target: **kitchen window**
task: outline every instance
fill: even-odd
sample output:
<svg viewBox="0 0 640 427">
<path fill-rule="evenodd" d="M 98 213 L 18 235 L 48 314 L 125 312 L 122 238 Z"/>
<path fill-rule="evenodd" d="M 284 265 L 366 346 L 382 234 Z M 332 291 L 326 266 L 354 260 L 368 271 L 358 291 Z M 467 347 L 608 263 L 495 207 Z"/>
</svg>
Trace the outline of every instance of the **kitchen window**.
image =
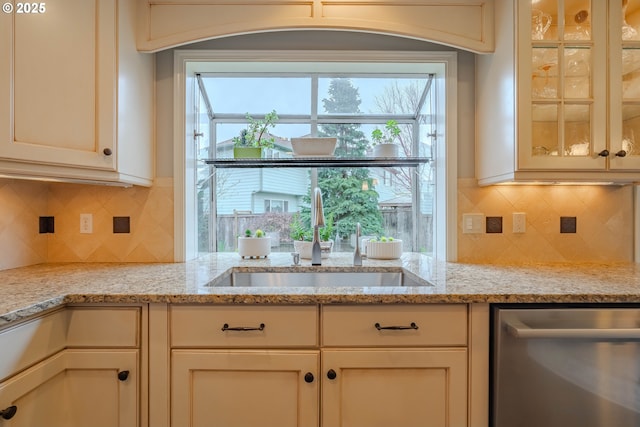
<svg viewBox="0 0 640 427">
<path fill-rule="evenodd" d="M 438 182 L 445 191 L 445 167 L 438 171 L 438 158 L 445 160 L 445 142 L 450 123 L 455 123 L 455 114 L 450 113 L 447 90 L 453 87 L 447 79 L 447 72 L 455 69 L 455 54 L 428 55 L 411 53 L 369 53 L 359 58 L 343 53 L 322 52 L 309 62 L 308 55 L 262 52 L 212 55 L 211 60 L 188 61 L 189 52 L 185 52 L 182 60 L 185 67 L 185 130 L 190 126 L 187 117 L 193 117 L 193 152 L 188 145 L 185 155 L 186 171 L 191 161 L 195 167 L 192 191 L 185 191 L 185 198 L 194 202 L 195 209 L 186 212 L 196 223 L 184 227 L 187 252 L 235 251 L 235 237 L 246 229 L 267 228 L 267 232 L 280 234 L 271 251 L 291 252 L 289 227 L 295 216 L 308 214 L 310 189 L 317 184 L 323 192 L 326 216 L 333 216 L 333 236 L 341 250 L 351 251 L 354 218 L 368 225 L 370 233 L 402 238 L 408 251 L 438 253 L 445 227 L 437 227 L 438 216 L 444 222 L 447 203 L 446 191 L 438 192 Z M 206 163 L 207 159 L 232 157 L 232 140 L 247 124 L 246 114 L 258 119 L 275 109 L 279 117 L 275 127 L 269 130 L 277 144 L 263 156 L 276 159 L 291 157 L 290 138 L 309 136 L 338 136 L 337 157 L 370 157 L 373 129 L 382 129 L 389 120 L 395 120 L 402 129 L 401 156 L 428 158 L 427 162 L 416 167 L 354 168 L 230 168 L 218 169 Z M 341 193 L 335 188 L 355 180 L 358 184 Z M 361 207 L 367 203 L 375 206 L 375 212 L 362 212 Z M 349 217 L 349 210 L 361 212 Z M 406 62 L 399 61 L 399 56 L 406 56 Z"/>
</svg>

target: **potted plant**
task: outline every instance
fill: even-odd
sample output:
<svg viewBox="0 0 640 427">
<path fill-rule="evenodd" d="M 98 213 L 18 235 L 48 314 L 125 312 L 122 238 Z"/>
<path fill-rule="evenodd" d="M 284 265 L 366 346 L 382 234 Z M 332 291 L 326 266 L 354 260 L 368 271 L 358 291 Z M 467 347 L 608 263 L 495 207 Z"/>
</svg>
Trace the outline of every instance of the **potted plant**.
<svg viewBox="0 0 640 427">
<path fill-rule="evenodd" d="M 402 240 L 395 239 L 392 237 L 387 237 L 383 236 L 378 239 L 376 238 L 369 239 L 366 244 L 366 253 L 368 258 L 373 259 L 397 259 L 401 257 L 402 253 Z"/>
<path fill-rule="evenodd" d="M 388 120 L 385 125 L 384 129 L 377 128 L 373 130 L 371 135 L 373 148 L 373 153 L 374 157 L 397 157 L 399 152 L 398 146 L 395 142 L 401 133 L 398 123 L 394 120 Z"/>
<path fill-rule="evenodd" d="M 238 237 L 238 251 L 240 256 L 244 259 L 245 257 L 254 258 L 266 257 L 270 254 L 271 246 L 271 239 L 266 237 L 264 232 L 259 229 L 254 233 L 249 229 L 247 229 L 244 236 Z"/>
<path fill-rule="evenodd" d="M 262 158 L 262 148 L 272 148 L 276 139 L 268 134 L 268 129 L 274 127 L 275 123 L 278 119 L 277 113 L 274 109 L 273 111 L 265 115 L 264 119 L 258 120 L 254 119 L 247 112 L 246 117 L 249 123 L 247 127 L 240 132 L 240 135 L 232 139 L 234 146 L 234 158 Z"/>
<path fill-rule="evenodd" d="M 300 254 L 300 258 L 305 259 L 311 259 L 312 255 L 312 249 L 313 229 L 304 225 L 301 220 L 299 214 L 295 214 L 290 227 L 290 235 L 294 244 L 294 251 Z M 329 215 L 324 227 L 319 228 L 319 232 L 321 251 L 321 258 L 328 258 L 332 250 L 334 241 L 331 238 L 334 232 L 333 215 Z"/>
</svg>

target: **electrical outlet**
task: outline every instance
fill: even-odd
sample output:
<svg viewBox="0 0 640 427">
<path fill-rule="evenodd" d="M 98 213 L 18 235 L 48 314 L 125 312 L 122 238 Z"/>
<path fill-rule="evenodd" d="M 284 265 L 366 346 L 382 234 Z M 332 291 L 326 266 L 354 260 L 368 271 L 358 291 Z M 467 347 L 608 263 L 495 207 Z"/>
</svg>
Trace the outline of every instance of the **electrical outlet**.
<svg viewBox="0 0 640 427">
<path fill-rule="evenodd" d="M 525 233 L 526 229 L 526 213 L 522 212 L 517 212 L 513 213 L 513 227 L 512 231 L 514 234 L 519 233 Z"/>
<path fill-rule="evenodd" d="M 463 234 L 479 234 L 484 233 L 484 225 L 485 223 L 484 214 L 463 214 Z"/>
<path fill-rule="evenodd" d="M 92 214 L 88 213 L 84 213 L 86 214 L 80 214 L 80 233 L 85 234 L 92 234 L 93 232 L 93 218 Z"/>
<path fill-rule="evenodd" d="M 493 216 L 487 216 L 486 219 L 486 232 L 489 233 L 502 233 L 502 217 L 500 216 L 495 217 Z"/>
<path fill-rule="evenodd" d="M 113 220 L 113 233 L 130 233 L 130 217 L 126 216 L 127 217 L 115 217 L 114 215 Z"/>
<path fill-rule="evenodd" d="M 560 217 L 560 233 L 576 233 L 577 231 L 577 218 L 575 217 Z"/>
</svg>

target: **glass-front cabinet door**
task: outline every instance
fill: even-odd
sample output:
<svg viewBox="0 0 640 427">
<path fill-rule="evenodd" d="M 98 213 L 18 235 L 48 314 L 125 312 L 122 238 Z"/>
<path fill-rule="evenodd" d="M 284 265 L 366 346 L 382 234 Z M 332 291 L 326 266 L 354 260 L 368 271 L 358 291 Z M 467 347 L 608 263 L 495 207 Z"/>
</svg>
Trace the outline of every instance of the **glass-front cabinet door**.
<svg viewBox="0 0 640 427">
<path fill-rule="evenodd" d="M 611 169 L 622 170 L 640 169 L 640 0 L 617 0 L 609 2 L 610 29 L 609 27 L 610 53 L 610 130 Z"/>
<path fill-rule="evenodd" d="M 518 169 L 566 170 L 604 170 L 607 166 L 608 153 L 607 148 L 607 3 L 602 0 L 532 0 L 528 2 L 517 2 L 519 20 L 518 59 L 519 86 Z"/>
</svg>

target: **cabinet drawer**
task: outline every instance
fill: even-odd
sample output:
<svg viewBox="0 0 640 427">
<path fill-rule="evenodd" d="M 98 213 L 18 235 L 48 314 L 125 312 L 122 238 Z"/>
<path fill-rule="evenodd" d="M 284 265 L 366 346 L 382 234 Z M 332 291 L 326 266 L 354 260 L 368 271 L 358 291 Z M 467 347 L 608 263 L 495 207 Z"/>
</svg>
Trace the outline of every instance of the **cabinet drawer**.
<svg viewBox="0 0 640 427">
<path fill-rule="evenodd" d="M 113 307 L 88 307 L 72 306 L 43 315 L 4 329 L 0 333 L 0 380 L 16 373 L 67 347 L 84 348 L 96 348 L 137 347 L 139 343 L 139 331 L 140 307 L 117 308 Z"/>
<path fill-rule="evenodd" d="M 421 305 L 378 305 L 374 306 L 360 305 L 329 305 L 322 308 L 323 329 L 322 336 L 322 345 L 351 347 L 364 346 L 387 346 L 391 347 L 406 346 L 463 346 L 467 344 L 467 306 L 463 304 L 425 304 Z M 390 327 L 399 327 L 408 329 L 384 329 Z"/>
<path fill-rule="evenodd" d="M 203 305 L 173 305 L 170 309 L 170 322 L 171 346 L 184 348 L 211 347 L 237 348 L 242 347 L 301 347 L 318 346 L 318 312 L 316 306 L 297 306 L 293 305 L 273 306 Z"/>
<path fill-rule="evenodd" d="M 92 347 L 139 347 L 141 309 L 137 307 L 107 307 L 85 306 L 68 306 L 67 311 L 67 322 L 66 339 L 67 347 L 83 348 Z"/>
</svg>

